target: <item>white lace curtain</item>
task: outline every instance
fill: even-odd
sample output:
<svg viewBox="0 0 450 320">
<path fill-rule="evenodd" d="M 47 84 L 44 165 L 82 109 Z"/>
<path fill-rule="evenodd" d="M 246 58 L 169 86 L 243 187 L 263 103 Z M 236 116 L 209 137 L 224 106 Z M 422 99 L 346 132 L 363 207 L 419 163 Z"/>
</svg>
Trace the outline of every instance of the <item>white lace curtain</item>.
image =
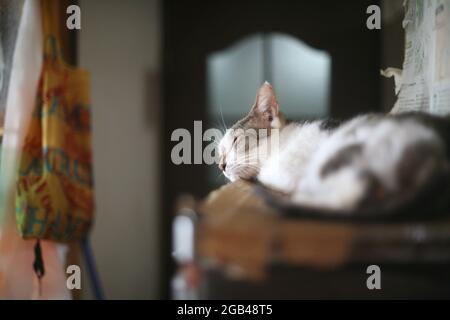
<svg viewBox="0 0 450 320">
<path fill-rule="evenodd" d="M 0 0 L 0 113 L 4 113 L 6 105 L 6 101 L 9 77 L 11 72 L 12 60 L 18 29 L 24 1 L 20 0 L 13 1 L 9 0 Z M 0 124 L 3 125 L 3 120 Z"/>
<path fill-rule="evenodd" d="M 38 293 L 37 279 L 33 272 L 32 265 L 34 258 L 33 248 L 35 241 L 31 240 L 24 240 L 19 236 L 15 222 L 15 204 L 14 198 L 16 165 L 27 127 L 35 102 L 36 92 L 42 65 L 42 38 L 40 4 L 39 0 L 0 0 L 0 35 L 2 51 L 2 59 L 0 63 L 1 80 L 3 84 L 0 89 L 0 112 L 5 114 L 4 127 L 4 133 L 1 148 L 0 171 L 0 299 L 67 299 L 71 297 L 66 285 L 66 279 L 64 269 L 64 256 L 65 246 L 43 241 L 42 248 L 46 274 L 42 280 L 42 295 Z"/>
</svg>

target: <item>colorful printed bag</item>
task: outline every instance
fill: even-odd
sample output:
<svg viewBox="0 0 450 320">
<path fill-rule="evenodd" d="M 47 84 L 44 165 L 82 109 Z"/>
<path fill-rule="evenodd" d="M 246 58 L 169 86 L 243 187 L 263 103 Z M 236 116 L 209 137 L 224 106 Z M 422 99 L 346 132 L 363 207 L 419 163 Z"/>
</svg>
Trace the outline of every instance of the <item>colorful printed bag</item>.
<svg viewBox="0 0 450 320">
<path fill-rule="evenodd" d="M 35 109 L 26 136 L 20 160 L 17 184 L 16 207 L 16 215 L 19 231 L 24 238 L 46 239 L 62 242 L 85 239 L 92 223 L 94 207 L 90 117 L 89 84 L 88 74 L 83 70 L 73 68 L 64 63 L 59 50 L 57 22 L 54 1 L 42 0 L 42 12 L 44 36 L 44 56 L 42 72 L 38 90 Z"/>
</svg>

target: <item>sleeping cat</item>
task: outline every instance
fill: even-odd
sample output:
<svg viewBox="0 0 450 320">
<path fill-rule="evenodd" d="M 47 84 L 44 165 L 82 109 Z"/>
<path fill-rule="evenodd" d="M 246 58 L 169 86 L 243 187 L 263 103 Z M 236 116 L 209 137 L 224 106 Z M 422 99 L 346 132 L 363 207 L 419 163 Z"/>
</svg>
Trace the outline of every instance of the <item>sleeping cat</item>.
<svg viewBox="0 0 450 320">
<path fill-rule="evenodd" d="M 279 191 L 288 196 L 292 203 L 312 208 L 321 208 L 349 212 L 362 208 L 376 207 L 414 194 L 435 177 L 448 170 L 450 126 L 450 119 L 422 113 L 406 113 L 395 115 L 369 114 L 361 115 L 344 122 L 327 119 L 299 122 L 292 122 L 286 119 L 280 110 L 273 87 L 266 81 L 257 92 L 255 103 L 248 114 L 227 130 L 218 147 L 220 160 L 219 167 L 230 181 L 238 179 L 255 179 L 268 188 Z"/>
</svg>

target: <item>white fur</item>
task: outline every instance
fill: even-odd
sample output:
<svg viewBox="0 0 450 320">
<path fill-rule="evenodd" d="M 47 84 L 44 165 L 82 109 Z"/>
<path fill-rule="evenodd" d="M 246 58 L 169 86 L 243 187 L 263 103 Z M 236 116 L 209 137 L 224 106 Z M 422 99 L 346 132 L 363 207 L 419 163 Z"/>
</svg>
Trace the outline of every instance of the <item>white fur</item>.
<svg viewBox="0 0 450 320">
<path fill-rule="evenodd" d="M 324 141 L 328 137 L 328 133 L 319 128 L 320 122 L 317 121 L 304 124 L 290 124 L 281 130 L 279 138 L 279 152 L 270 156 L 261 168 L 258 178 L 261 182 L 273 188 L 281 190 L 290 193 L 294 191 L 297 185 L 304 175 L 307 167 L 317 149 Z"/>
<path fill-rule="evenodd" d="M 306 173 L 296 186 L 292 195 L 292 200 L 300 204 L 343 209 L 352 209 L 364 195 L 368 185 L 363 173 L 369 172 L 375 175 L 385 188 L 394 192 L 398 187 L 396 177 L 399 164 L 406 148 L 419 142 L 423 142 L 436 145 L 436 149 L 442 147 L 440 141 L 433 131 L 412 120 L 408 120 L 401 124 L 391 119 L 382 119 L 378 117 L 365 116 L 354 119 L 339 129 L 320 145 L 308 164 L 300 170 Z M 322 169 L 326 162 L 334 156 L 340 150 L 354 144 L 363 144 L 362 153 L 349 165 L 324 178 L 321 174 Z"/>
<path fill-rule="evenodd" d="M 338 209 L 352 209 L 361 199 L 365 194 L 368 187 L 367 172 L 376 177 L 388 191 L 394 191 L 398 189 L 396 174 L 405 149 L 419 142 L 423 142 L 436 147 L 436 151 L 443 148 L 442 142 L 432 130 L 412 119 L 400 121 L 373 115 L 358 116 L 331 133 L 320 128 L 321 121 L 308 122 L 304 124 L 288 124 L 281 129 L 279 136 L 279 146 L 276 152 L 268 152 L 261 155 L 246 170 L 233 170 L 242 158 L 242 153 L 232 142 L 234 138 L 232 132 L 228 131 L 219 146 L 219 151 L 228 158 L 227 170 L 224 174 L 232 181 L 239 177 L 244 178 L 258 174 L 257 178 L 267 186 L 290 194 L 293 202 L 303 205 L 315 206 Z M 362 151 L 356 154 L 349 164 L 324 176 L 322 172 L 325 164 L 336 155 L 339 151 L 356 144 L 362 145 Z M 250 157 L 255 160 L 258 149 L 250 150 Z M 261 139 L 259 147 L 267 145 L 267 139 Z"/>
</svg>

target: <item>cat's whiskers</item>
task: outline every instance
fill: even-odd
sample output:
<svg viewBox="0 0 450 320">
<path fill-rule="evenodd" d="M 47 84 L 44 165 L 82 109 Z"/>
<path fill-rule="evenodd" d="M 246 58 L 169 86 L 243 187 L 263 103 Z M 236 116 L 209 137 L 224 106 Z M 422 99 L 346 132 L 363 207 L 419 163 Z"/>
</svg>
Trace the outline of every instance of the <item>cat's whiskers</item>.
<svg viewBox="0 0 450 320">
<path fill-rule="evenodd" d="M 225 175 L 223 171 L 222 171 L 216 176 L 215 180 L 217 183 L 217 181 L 221 176 L 225 177 Z"/>
<path fill-rule="evenodd" d="M 247 155 L 243 157 L 238 158 L 241 159 L 238 161 L 253 160 L 258 159 L 261 157 L 258 155 Z"/>
<path fill-rule="evenodd" d="M 260 167 L 256 164 L 258 163 L 239 163 L 241 162 L 233 164 L 228 168 L 231 170 L 235 169 L 236 168 L 243 168 L 247 167 L 258 168 Z"/>
<path fill-rule="evenodd" d="M 259 164 L 258 158 L 253 158 L 255 159 L 245 159 L 238 162 L 240 164 L 250 166 L 255 165 L 253 166 L 258 166 Z"/>
<path fill-rule="evenodd" d="M 224 131 L 223 132 L 224 135 L 227 130 L 228 129 L 224 120 L 224 119 L 221 106 L 219 104 L 219 109 L 222 122 Z"/>
<path fill-rule="evenodd" d="M 237 163 L 232 165 L 228 170 L 227 168 L 227 172 L 232 172 L 233 174 L 238 176 L 242 178 L 243 177 L 251 177 L 255 175 L 255 173 L 259 173 L 260 168 L 258 165 Z"/>
</svg>

